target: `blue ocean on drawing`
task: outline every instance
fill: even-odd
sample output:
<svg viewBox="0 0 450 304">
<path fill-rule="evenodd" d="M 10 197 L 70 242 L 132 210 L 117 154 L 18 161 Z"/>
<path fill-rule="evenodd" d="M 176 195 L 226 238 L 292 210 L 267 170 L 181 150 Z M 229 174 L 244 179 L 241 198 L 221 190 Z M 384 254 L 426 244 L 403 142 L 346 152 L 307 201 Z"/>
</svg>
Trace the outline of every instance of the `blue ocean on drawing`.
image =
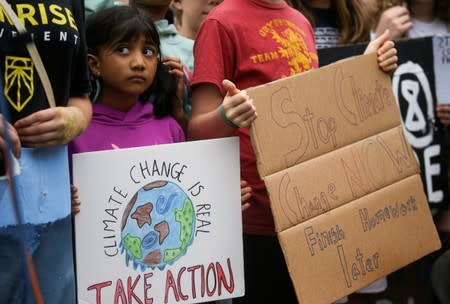
<svg viewBox="0 0 450 304">
<path fill-rule="evenodd" d="M 134 195 L 124 210 L 121 226 L 121 250 L 125 255 L 127 267 L 131 262 L 135 270 L 140 267 L 143 272 L 147 267 L 163 269 L 167 264 L 171 264 L 186 254 L 188 247 L 192 244 L 195 233 L 195 210 L 192 202 L 184 190 L 174 183 L 167 181 L 155 181 L 144 186 Z"/>
</svg>

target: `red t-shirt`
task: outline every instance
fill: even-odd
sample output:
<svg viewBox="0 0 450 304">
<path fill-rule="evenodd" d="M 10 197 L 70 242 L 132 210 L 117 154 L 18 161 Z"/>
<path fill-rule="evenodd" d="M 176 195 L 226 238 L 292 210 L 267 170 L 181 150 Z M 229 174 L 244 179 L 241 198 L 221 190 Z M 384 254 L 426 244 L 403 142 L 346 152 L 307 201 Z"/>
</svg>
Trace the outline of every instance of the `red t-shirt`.
<svg viewBox="0 0 450 304">
<path fill-rule="evenodd" d="M 258 0 L 226 0 L 212 11 L 204 21 L 197 36 L 194 48 L 195 64 L 191 86 L 203 83 L 211 83 L 216 85 L 224 95 L 224 90 L 221 84 L 223 79 L 228 79 L 234 82 L 240 90 L 259 85 L 311 69 L 318 66 L 317 54 L 311 25 L 303 15 L 290 7 L 284 2 L 277 4 L 271 4 Z M 251 207 L 243 213 L 244 232 L 251 234 L 268 235 L 275 235 L 273 219 L 270 209 L 269 199 L 264 184 L 257 171 L 255 156 L 247 129 L 239 129 L 236 134 L 240 136 L 241 173 L 242 179 L 247 181 L 253 190 L 251 201 Z"/>
</svg>

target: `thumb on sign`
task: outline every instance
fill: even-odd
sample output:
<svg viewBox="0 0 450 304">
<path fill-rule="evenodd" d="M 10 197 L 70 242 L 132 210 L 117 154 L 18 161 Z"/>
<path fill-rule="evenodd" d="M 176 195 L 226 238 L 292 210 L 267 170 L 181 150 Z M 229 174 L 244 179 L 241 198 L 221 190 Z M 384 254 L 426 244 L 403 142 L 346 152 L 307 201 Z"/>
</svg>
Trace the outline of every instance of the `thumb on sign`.
<svg viewBox="0 0 450 304">
<path fill-rule="evenodd" d="M 225 96 L 221 105 L 218 110 L 224 122 L 228 127 L 233 128 L 243 128 L 250 127 L 251 123 L 256 119 L 256 110 L 252 99 L 248 96 L 246 90 L 242 91 L 238 89 L 234 83 L 228 80 L 223 80 L 222 84 L 226 91 L 226 96 Z"/>
</svg>

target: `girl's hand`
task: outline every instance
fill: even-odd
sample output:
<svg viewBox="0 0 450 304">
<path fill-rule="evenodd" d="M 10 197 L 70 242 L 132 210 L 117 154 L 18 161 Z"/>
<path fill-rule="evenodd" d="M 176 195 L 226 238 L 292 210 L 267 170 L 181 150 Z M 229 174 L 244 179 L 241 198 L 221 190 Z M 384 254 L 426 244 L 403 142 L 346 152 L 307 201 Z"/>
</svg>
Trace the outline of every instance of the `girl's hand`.
<svg viewBox="0 0 450 304">
<path fill-rule="evenodd" d="M 71 186 L 71 212 L 72 216 L 74 216 L 80 212 L 80 206 L 81 202 L 78 195 L 78 190 L 76 186 L 72 185 Z"/>
<path fill-rule="evenodd" d="M 250 127 L 252 123 L 257 117 L 256 109 L 251 98 L 247 95 L 246 91 L 239 91 L 236 87 L 232 82 L 228 80 L 224 80 L 222 83 L 227 92 L 227 93 L 223 100 L 222 104 L 219 108 L 219 111 L 223 111 L 221 115 L 227 125 L 236 127 L 241 128 L 246 128 Z"/>
<path fill-rule="evenodd" d="M 440 104 L 436 106 L 436 110 L 437 116 L 442 124 L 447 128 L 450 122 L 450 104 Z"/>
<path fill-rule="evenodd" d="M 50 147 L 68 143 L 83 131 L 86 123 L 82 111 L 76 107 L 56 107 L 39 111 L 19 120 L 14 125 L 20 137 L 22 144 L 29 147 Z"/>
<path fill-rule="evenodd" d="M 365 54 L 376 52 L 377 54 L 378 65 L 380 69 L 387 73 L 393 72 L 397 67 L 398 58 L 396 49 L 393 41 L 389 40 L 389 32 L 387 29 L 381 36 L 374 40 L 370 42 L 366 49 L 364 53 Z"/>
<path fill-rule="evenodd" d="M 11 141 L 12 145 L 11 149 L 15 157 L 18 158 L 20 157 L 21 143 L 16 129 L 10 124 L 8 122 L 5 129 L 3 116 L 0 113 L 0 161 L 5 158 L 3 156 L 7 152 L 6 141 L 4 137 L 5 133 L 5 131 L 8 132 L 9 137 Z"/>
<path fill-rule="evenodd" d="M 183 66 L 178 58 L 168 56 L 162 57 L 162 63 L 169 68 L 169 73 L 174 76 L 177 80 L 177 88 L 176 97 L 174 103 L 173 111 L 172 115 L 182 128 L 186 131 L 187 127 L 187 119 L 186 119 L 183 107 L 183 101 L 185 93 L 186 88 L 184 78 L 184 73 Z"/>
<path fill-rule="evenodd" d="M 253 188 L 249 187 L 247 182 L 243 180 L 241 180 L 241 211 L 243 212 L 247 210 L 250 206 L 251 204 L 249 201 L 252 195 L 251 193 Z"/>
<path fill-rule="evenodd" d="M 169 67 L 169 73 L 175 77 L 177 78 L 177 95 L 180 100 L 184 99 L 183 98 L 185 89 L 184 74 L 183 66 L 178 58 L 167 56 L 166 56 L 162 58 L 162 62 L 165 66 Z"/>
<path fill-rule="evenodd" d="M 378 38 L 383 35 L 386 30 L 389 30 L 390 35 L 389 36 L 390 39 L 399 39 L 405 36 L 409 30 L 413 27 L 408 9 L 404 6 L 393 6 L 382 13 L 375 31 Z"/>
</svg>

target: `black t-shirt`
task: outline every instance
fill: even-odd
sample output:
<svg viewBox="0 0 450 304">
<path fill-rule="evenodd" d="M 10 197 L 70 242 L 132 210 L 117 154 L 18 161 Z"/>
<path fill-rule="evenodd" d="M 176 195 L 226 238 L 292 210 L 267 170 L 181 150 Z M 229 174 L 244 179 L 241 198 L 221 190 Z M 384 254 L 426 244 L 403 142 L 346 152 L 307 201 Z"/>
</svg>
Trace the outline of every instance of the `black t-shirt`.
<svg viewBox="0 0 450 304">
<path fill-rule="evenodd" d="M 8 0 L 11 6 L 27 29 L 32 35 L 45 67 L 53 89 L 57 106 L 66 106 L 69 98 L 73 96 L 80 96 L 90 90 L 87 65 L 87 49 L 85 43 L 85 34 L 83 10 L 83 0 Z M 12 123 L 32 113 L 49 107 L 45 93 L 23 40 L 18 38 L 18 32 L 0 5 L 0 70 L 2 74 L 4 83 L 3 91 L 8 104 Z"/>
<path fill-rule="evenodd" d="M 329 47 L 334 47 L 341 38 L 341 27 L 338 20 L 336 11 L 332 9 L 324 9 L 314 8 L 313 13 L 315 20 L 315 28 L 314 28 L 316 44 L 317 49 Z"/>
</svg>

